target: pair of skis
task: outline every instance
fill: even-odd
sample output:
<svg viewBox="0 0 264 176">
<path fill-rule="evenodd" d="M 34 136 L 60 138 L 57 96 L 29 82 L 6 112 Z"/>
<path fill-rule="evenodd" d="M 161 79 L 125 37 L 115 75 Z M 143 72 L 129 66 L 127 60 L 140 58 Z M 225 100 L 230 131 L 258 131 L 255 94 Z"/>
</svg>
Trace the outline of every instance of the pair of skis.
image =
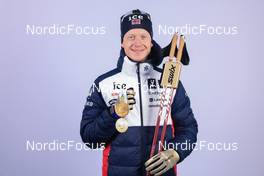
<svg viewBox="0 0 264 176">
<path fill-rule="evenodd" d="M 155 152 L 156 145 L 158 140 L 158 136 L 161 118 L 165 110 L 165 117 L 162 130 L 161 135 L 159 146 L 159 152 L 160 152 L 165 149 L 163 148 L 164 140 L 166 132 L 168 120 L 170 116 L 171 105 L 173 101 L 173 98 L 176 93 L 179 81 L 182 64 L 181 63 L 182 53 L 185 41 L 184 40 L 184 36 L 181 35 L 179 38 L 177 32 L 173 37 L 170 50 L 169 59 L 165 64 L 163 70 L 161 84 L 163 87 L 163 91 L 161 95 L 160 109 L 159 109 L 155 130 L 152 145 L 151 147 L 150 158 L 154 156 Z M 175 50 L 177 46 L 177 42 L 179 42 L 178 46 L 178 51 L 175 60 Z M 165 104 L 166 99 L 169 100 Z M 150 175 L 149 173 L 146 175 Z"/>
</svg>

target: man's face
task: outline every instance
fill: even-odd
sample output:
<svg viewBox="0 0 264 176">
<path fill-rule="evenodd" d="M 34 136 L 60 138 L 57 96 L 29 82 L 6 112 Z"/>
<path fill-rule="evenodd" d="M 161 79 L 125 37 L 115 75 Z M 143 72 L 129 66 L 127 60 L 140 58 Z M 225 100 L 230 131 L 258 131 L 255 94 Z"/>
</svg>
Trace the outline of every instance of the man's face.
<svg viewBox="0 0 264 176">
<path fill-rule="evenodd" d="M 139 28 L 137 29 L 132 29 L 130 30 L 124 35 L 122 44 L 121 45 L 124 49 L 125 53 L 128 57 L 134 61 L 139 62 L 141 62 L 145 60 L 149 54 L 153 45 L 151 42 L 151 37 L 149 33 L 144 29 Z"/>
</svg>

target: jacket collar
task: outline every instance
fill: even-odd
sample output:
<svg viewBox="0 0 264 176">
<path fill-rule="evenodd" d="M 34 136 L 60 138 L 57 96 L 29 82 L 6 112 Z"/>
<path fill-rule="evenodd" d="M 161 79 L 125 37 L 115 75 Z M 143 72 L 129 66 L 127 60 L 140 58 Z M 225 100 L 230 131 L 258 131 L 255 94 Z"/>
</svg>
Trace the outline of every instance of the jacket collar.
<svg viewBox="0 0 264 176">
<path fill-rule="evenodd" d="M 136 66 L 140 63 L 136 62 L 135 62 L 131 60 L 126 56 L 123 58 L 122 70 L 120 70 L 128 75 L 133 75 L 137 74 L 137 72 L 138 66 Z"/>
</svg>

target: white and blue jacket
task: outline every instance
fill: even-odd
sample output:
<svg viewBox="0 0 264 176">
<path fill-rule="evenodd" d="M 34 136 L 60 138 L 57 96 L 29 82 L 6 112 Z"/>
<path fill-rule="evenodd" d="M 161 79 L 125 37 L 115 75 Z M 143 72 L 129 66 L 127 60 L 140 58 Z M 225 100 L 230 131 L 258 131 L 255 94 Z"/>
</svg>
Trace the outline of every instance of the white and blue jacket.
<svg viewBox="0 0 264 176">
<path fill-rule="evenodd" d="M 160 96 L 163 89 L 160 85 L 160 80 L 162 69 L 157 67 L 152 63 L 160 64 L 163 58 L 158 58 L 160 61 L 151 62 L 155 58 L 149 58 L 150 62 L 142 63 L 137 63 L 132 61 L 122 53 L 120 57 L 116 68 L 98 77 L 95 81 L 91 89 L 85 106 L 83 112 L 80 132 L 82 139 L 89 147 L 93 148 L 104 147 L 102 172 L 103 176 L 141 176 L 146 175 L 144 164 L 149 158 L 152 141 L 160 104 Z M 191 146 L 196 143 L 198 129 L 197 124 L 190 106 L 190 101 L 181 82 L 179 82 L 178 88 L 173 100 L 165 138 L 165 148 L 174 148 L 180 156 L 180 162 L 186 158 L 192 151 L 192 148 L 182 148 L 179 145 L 187 142 Z M 110 115 L 109 108 L 115 100 L 120 92 L 124 92 L 130 87 L 134 88 L 136 104 L 126 117 L 130 128 L 124 133 L 119 133 L 115 127 L 116 118 Z M 170 176 L 175 175 L 174 168 L 162 175 Z M 163 118 L 161 122 L 159 138 L 163 124 Z"/>
</svg>

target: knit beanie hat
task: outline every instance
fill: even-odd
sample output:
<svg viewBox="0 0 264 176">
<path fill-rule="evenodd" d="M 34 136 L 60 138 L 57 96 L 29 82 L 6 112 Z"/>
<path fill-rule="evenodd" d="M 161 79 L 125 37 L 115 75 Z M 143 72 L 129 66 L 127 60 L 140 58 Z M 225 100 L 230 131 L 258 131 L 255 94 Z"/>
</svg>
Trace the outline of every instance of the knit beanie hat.
<svg viewBox="0 0 264 176">
<path fill-rule="evenodd" d="M 127 32 L 132 29 L 138 28 L 142 28 L 149 32 L 149 33 L 152 39 L 153 35 L 152 24 L 150 15 L 147 13 L 138 9 L 130 11 L 125 14 L 121 16 L 120 22 L 121 30 L 121 41 L 123 41 L 123 38 L 126 33 Z"/>
</svg>

